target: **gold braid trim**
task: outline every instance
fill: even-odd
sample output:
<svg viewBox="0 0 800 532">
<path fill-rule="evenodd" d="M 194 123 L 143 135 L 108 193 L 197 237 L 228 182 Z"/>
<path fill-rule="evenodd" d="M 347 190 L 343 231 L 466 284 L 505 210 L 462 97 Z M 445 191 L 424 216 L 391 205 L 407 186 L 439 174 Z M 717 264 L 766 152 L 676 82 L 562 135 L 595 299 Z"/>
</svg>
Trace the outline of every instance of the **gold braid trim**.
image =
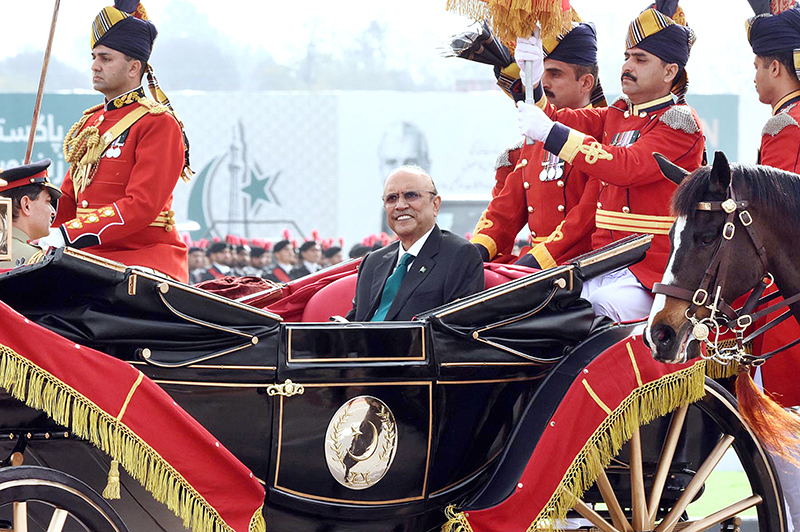
<svg viewBox="0 0 800 532">
<path fill-rule="evenodd" d="M 155 499 L 163 503 L 181 519 L 185 527 L 196 532 L 234 532 L 213 507 L 165 460 L 151 447 L 128 427 L 106 412 L 76 390 L 6 346 L 0 345 L 0 386 L 11 395 L 32 408 L 43 412 L 56 422 L 120 462 L 124 468 L 152 494 Z M 266 526 L 260 507 L 251 520 L 249 532 L 265 532 Z"/>
<path fill-rule="evenodd" d="M 601 471 L 605 470 L 624 445 L 638 428 L 683 406 L 697 401 L 704 396 L 705 362 L 701 361 L 689 367 L 647 383 L 633 391 L 600 425 L 573 461 L 547 504 L 529 526 L 528 532 L 554 532 L 584 492 L 594 484 Z"/>
<path fill-rule="evenodd" d="M 473 531 L 464 513 L 456 510 L 455 505 L 448 505 L 444 511 L 447 522 L 442 526 L 441 531 L 444 532 L 473 532 Z"/>
</svg>

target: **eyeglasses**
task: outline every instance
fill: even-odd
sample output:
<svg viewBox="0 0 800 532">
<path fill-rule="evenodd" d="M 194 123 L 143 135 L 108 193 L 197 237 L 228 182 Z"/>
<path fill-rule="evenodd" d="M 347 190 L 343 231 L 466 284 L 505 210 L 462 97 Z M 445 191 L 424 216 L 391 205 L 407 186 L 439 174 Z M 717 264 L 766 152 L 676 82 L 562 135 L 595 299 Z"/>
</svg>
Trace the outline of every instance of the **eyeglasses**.
<svg viewBox="0 0 800 532">
<path fill-rule="evenodd" d="M 436 196 L 438 192 L 430 191 L 407 191 L 400 193 L 392 193 L 381 196 L 385 206 L 393 206 L 397 204 L 401 195 L 407 204 L 414 204 L 420 201 L 423 194 L 431 194 L 432 196 Z"/>
</svg>

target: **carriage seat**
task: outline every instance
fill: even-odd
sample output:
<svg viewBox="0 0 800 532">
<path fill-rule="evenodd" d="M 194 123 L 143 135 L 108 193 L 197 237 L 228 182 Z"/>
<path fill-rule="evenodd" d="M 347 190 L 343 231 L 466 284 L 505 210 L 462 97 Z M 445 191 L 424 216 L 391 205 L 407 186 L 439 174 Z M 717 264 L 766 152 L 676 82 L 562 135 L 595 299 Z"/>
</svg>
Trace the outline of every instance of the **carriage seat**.
<svg viewBox="0 0 800 532">
<path fill-rule="evenodd" d="M 328 284 L 313 295 L 306 304 L 300 321 L 305 322 L 327 322 L 331 316 L 339 315 L 344 317 L 352 307 L 352 301 L 355 293 L 357 278 L 357 274 L 354 273 Z M 514 265 L 503 265 L 486 263 L 484 268 L 485 282 L 485 289 L 489 289 L 519 277 L 537 271 L 533 269 Z"/>
</svg>

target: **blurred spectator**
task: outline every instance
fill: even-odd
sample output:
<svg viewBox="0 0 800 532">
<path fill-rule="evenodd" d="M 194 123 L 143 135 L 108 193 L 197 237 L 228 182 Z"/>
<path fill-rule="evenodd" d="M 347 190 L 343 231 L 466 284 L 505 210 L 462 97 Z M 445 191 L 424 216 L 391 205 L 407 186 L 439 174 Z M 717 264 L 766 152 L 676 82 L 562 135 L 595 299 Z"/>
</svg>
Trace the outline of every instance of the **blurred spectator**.
<svg viewBox="0 0 800 532">
<path fill-rule="evenodd" d="M 332 246 L 325 250 L 323 253 L 324 258 L 323 262 L 323 266 L 326 267 L 332 266 L 340 263 L 343 261 L 342 248 L 337 246 Z"/>
<path fill-rule="evenodd" d="M 269 274 L 267 268 L 270 262 L 270 255 L 265 248 L 257 246 L 251 249 L 249 271 L 248 275 L 252 275 L 262 277 L 264 277 Z"/>
<path fill-rule="evenodd" d="M 190 247 L 188 254 L 189 284 L 195 284 L 201 281 L 206 268 L 206 255 L 204 250 L 199 247 Z"/>
<path fill-rule="evenodd" d="M 210 267 L 201 275 L 200 281 L 203 281 L 223 277 L 230 274 L 231 269 L 232 255 L 227 243 L 223 242 L 215 242 L 209 246 L 206 254 L 211 263 Z"/>
<path fill-rule="evenodd" d="M 362 257 L 372 250 L 372 246 L 368 246 L 363 244 L 355 244 L 349 252 L 349 258 L 357 258 Z"/>
<path fill-rule="evenodd" d="M 251 257 L 251 248 L 245 244 L 240 244 L 235 249 L 236 253 L 233 257 L 232 275 L 241 277 L 243 276 L 252 275 L 249 268 Z"/>
<path fill-rule="evenodd" d="M 299 250 L 300 258 L 300 264 L 289 273 L 292 280 L 300 278 L 315 272 L 322 268 L 321 262 L 322 252 L 320 245 L 315 240 L 310 240 L 305 242 L 301 245 Z"/>
<path fill-rule="evenodd" d="M 285 283 L 291 281 L 290 274 L 293 268 L 293 264 L 295 260 L 295 250 L 291 243 L 287 240 L 283 240 L 276 243 L 273 249 L 274 266 L 264 278 L 277 282 L 281 282 Z"/>
</svg>

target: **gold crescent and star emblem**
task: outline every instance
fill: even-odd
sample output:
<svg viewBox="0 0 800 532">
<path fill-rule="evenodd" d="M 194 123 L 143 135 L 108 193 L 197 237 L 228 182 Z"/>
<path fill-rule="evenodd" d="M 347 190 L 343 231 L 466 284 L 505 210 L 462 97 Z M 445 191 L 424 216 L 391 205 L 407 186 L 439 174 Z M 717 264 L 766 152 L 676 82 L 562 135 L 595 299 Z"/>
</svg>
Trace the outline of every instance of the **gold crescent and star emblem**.
<svg viewBox="0 0 800 532">
<path fill-rule="evenodd" d="M 393 414 L 387 405 L 378 398 L 364 395 L 350 399 L 337 410 L 331 419 L 326 432 L 324 452 L 327 466 L 331 474 L 341 485 L 354 490 L 366 489 L 373 486 L 385 476 L 393 462 L 397 447 L 397 426 Z"/>
</svg>

